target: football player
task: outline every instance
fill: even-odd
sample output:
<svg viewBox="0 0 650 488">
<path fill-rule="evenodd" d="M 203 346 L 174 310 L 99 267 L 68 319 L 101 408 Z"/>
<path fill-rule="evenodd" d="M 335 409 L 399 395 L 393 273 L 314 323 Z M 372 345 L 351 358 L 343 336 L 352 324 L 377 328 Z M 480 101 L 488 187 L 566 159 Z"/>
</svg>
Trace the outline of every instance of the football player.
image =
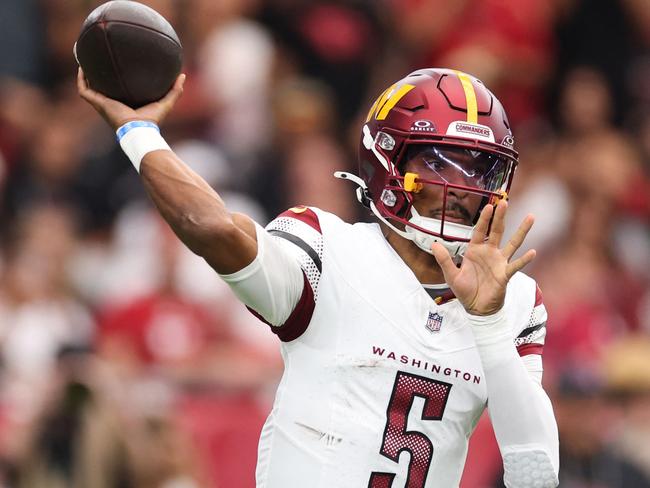
<svg viewBox="0 0 650 488">
<path fill-rule="evenodd" d="M 487 406 L 503 458 L 506 487 L 553 487 L 558 485 L 558 433 L 550 401 L 541 386 L 546 314 L 539 289 L 532 279 L 519 272 L 536 254 L 531 250 L 514 259 L 534 221 L 527 216 L 513 236 L 503 244 L 507 195 L 518 160 L 506 115 L 499 101 L 479 80 L 465 73 L 440 68 L 415 71 L 385 90 L 371 108 L 361 130 L 359 174 L 337 173 L 338 177 L 356 182 L 358 200 L 376 216 L 379 222 L 348 224 L 328 212 L 304 206 L 291 208 L 263 228 L 244 215 L 228 212 L 219 196 L 171 151 L 157 129 L 182 92 L 184 74 L 162 101 L 134 110 L 89 89 L 80 70 L 77 89 L 116 131 L 120 144 L 138 171 L 153 202 L 182 241 L 219 273 L 245 305 L 279 336 L 285 369 L 271 412 L 261 434 L 256 478 L 258 487 L 278 488 L 327 487 L 414 488 L 459 486 L 470 435 Z"/>
</svg>

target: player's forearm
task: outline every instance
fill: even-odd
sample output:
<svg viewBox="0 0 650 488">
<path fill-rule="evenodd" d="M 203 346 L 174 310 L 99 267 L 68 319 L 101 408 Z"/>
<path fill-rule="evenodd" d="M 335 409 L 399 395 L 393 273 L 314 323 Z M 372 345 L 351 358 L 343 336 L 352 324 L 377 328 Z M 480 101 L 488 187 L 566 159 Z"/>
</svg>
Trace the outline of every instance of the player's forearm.
<svg viewBox="0 0 650 488">
<path fill-rule="evenodd" d="M 148 153 L 142 160 L 140 172 L 145 189 L 162 216 L 188 248 L 207 259 L 213 254 L 226 254 L 231 246 L 236 245 L 237 235 L 240 231 L 235 224 L 232 216 L 216 191 L 186 165 L 171 151 L 158 150 Z"/>
<path fill-rule="evenodd" d="M 141 163 L 140 172 L 145 189 L 163 217 L 172 227 L 183 241 L 190 244 L 203 240 L 202 234 L 216 227 L 225 228 L 232 223 L 231 215 L 226 209 L 224 202 L 212 188 L 186 165 L 172 151 L 155 151 L 146 154 Z"/>
<path fill-rule="evenodd" d="M 479 352 L 483 365 L 488 393 L 488 408 L 504 462 L 506 486 L 513 486 L 524 488 L 531 486 L 552 487 L 557 486 L 557 475 L 559 467 L 558 440 L 557 426 L 550 401 L 543 389 L 530 375 L 524 366 L 516 351 L 505 315 L 502 310 L 495 315 L 488 317 L 470 317 Z M 533 476 L 532 482 L 542 482 L 538 485 L 525 482 Z M 530 465 L 536 466 L 533 470 Z"/>
<path fill-rule="evenodd" d="M 556 487 L 559 467 L 558 438 L 557 428 L 550 400 L 541 386 L 532 379 L 520 361 L 515 357 L 485 370 L 486 382 L 488 390 L 488 405 L 491 419 L 503 458 L 505 473 L 504 480 L 508 487 L 527 488 L 525 486 Z M 532 477 L 536 481 L 542 481 L 539 485 L 527 485 L 521 480 Z"/>
<path fill-rule="evenodd" d="M 236 272 L 252 262 L 257 252 L 257 246 L 254 222 L 244 215 L 230 213 L 217 193 L 198 175 L 189 168 L 175 155 L 162 137 L 156 124 L 147 120 L 132 120 L 121 125 L 116 132 L 120 145 L 131 162 L 142 177 L 147 192 L 163 217 L 188 248 L 205 259 L 217 272 L 226 274 Z"/>
</svg>

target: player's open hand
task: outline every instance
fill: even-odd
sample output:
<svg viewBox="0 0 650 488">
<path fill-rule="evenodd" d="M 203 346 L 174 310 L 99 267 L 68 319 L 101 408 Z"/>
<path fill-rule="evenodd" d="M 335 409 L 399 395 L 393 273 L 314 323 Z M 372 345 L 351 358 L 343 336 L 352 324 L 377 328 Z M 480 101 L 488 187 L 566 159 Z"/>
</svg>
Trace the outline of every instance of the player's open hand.
<svg viewBox="0 0 650 488">
<path fill-rule="evenodd" d="M 505 216 L 508 202 L 501 200 L 496 207 L 487 204 L 482 211 L 464 255 L 460 268 L 456 267 L 447 250 L 439 242 L 432 245 L 432 252 L 443 272 L 447 283 L 468 313 L 475 315 L 491 315 L 501 309 L 504 302 L 507 284 L 510 278 L 534 259 L 536 252 L 529 249 L 523 256 L 511 261 L 512 257 L 522 244 L 534 221 L 533 215 L 528 215 L 505 246 L 500 249 L 500 244 L 505 228 Z M 489 236 L 486 237 L 493 212 L 494 216 Z"/>
<path fill-rule="evenodd" d="M 185 74 L 180 74 L 176 80 L 174 85 L 171 89 L 162 99 L 144 106 L 137 109 L 133 109 L 126 105 L 120 102 L 110 98 L 90 88 L 88 85 L 81 68 L 79 68 L 77 78 L 77 87 L 80 96 L 96 109 L 99 114 L 103 117 L 114 130 L 116 130 L 125 123 L 132 120 L 149 120 L 159 125 L 171 110 L 183 92 L 183 87 L 185 79 Z"/>
</svg>

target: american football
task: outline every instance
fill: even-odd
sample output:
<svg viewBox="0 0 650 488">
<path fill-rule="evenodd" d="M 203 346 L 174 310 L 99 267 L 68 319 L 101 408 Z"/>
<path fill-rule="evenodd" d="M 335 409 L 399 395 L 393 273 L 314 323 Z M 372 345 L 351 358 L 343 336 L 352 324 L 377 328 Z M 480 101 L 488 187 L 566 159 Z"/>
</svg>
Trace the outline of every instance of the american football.
<svg viewBox="0 0 650 488">
<path fill-rule="evenodd" d="M 134 108 L 139 107 L 162 98 L 172 86 L 181 69 L 182 63 L 182 48 L 179 38 L 170 23 L 155 10 L 138 2 L 125 0 L 114 0 L 103 4 L 91 12 L 84 22 L 74 49 L 74 54 L 85 75 L 90 87 L 109 97 L 120 101 Z"/>
</svg>

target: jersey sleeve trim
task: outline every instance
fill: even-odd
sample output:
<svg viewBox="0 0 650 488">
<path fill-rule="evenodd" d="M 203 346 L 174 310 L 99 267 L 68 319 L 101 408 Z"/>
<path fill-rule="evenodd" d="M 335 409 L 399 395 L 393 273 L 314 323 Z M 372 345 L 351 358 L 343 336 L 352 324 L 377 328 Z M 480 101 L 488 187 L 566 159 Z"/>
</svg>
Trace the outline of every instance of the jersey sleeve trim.
<svg viewBox="0 0 650 488">
<path fill-rule="evenodd" d="M 524 344 L 517 346 L 517 350 L 518 354 L 522 357 L 533 354 L 542 355 L 543 353 L 543 344 L 533 343 L 527 343 L 529 344 Z"/>
<path fill-rule="evenodd" d="M 535 301 L 534 306 L 536 307 L 543 304 L 543 296 L 540 288 L 537 284 L 536 286 Z"/>
<path fill-rule="evenodd" d="M 284 212 L 266 226 L 268 234 L 288 252 L 296 257 L 311 286 L 316 302 L 318 299 L 318 293 L 320 280 L 323 268 L 324 240 L 318 216 L 313 210 L 307 207 L 295 207 Z"/>
<path fill-rule="evenodd" d="M 284 323 L 291 314 L 303 293 L 304 279 L 304 272 L 300 263 L 292 249 L 288 250 L 275 240 L 286 242 L 271 235 L 256 223 L 256 229 L 258 248 L 257 256 L 249 265 L 234 273 L 226 275 L 220 275 L 230 287 L 238 299 L 259 315 L 264 317 L 267 324 L 277 327 Z M 291 243 L 284 244 L 296 248 Z"/>
<path fill-rule="evenodd" d="M 299 300 L 291 314 L 283 324 L 279 326 L 271 326 L 271 331 L 277 335 L 282 342 L 290 342 L 301 336 L 306 330 L 311 320 L 315 306 L 315 299 L 314 294 L 306 274 L 303 271 L 304 284 L 302 294 Z M 261 315 L 251 308 L 247 307 L 250 312 L 262 321 L 270 325 Z"/>
<path fill-rule="evenodd" d="M 287 217 L 298 220 L 308 225 L 314 229 L 319 233 L 322 234 L 319 219 L 317 215 L 314 211 L 309 208 L 305 206 L 298 206 L 287 210 L 278 216 L 277 218 Z"/>
<path fill-rule="evenodd" d="M 528 318 L 524 326 L 515 337 L 514 342 L 520 356 L 524 356 L 534 354 L 541 355 L 543 351 L 546 335 L 547 311 L 543 303 L 542 293 L 538 285 L 533 282 L 534 288 L 534 299 L 529 298 L 532 309 L 529 308 Z M 533 291 L 531 286 L 531 293 Z"/>
<path fill-rule="evenodd" d="M 269 234 L 285 239 L 299 247 L 301 249 L 311 258 L 318 270 L 318 271 L 322 273 L 322 262 L 317 252 L 308 244 L 304 240 L 293 234 L 286 232 L 280 230 L 270 229 Z"/>
<path fill-rule="evenodd" d="M 517 338 L 521 339 L 534 333 L 545 327 L 546 323 L 547 322 L 543 322 L 534 326 L 528 327 L 523 330 L 517 337 Z"/>
</svg>

